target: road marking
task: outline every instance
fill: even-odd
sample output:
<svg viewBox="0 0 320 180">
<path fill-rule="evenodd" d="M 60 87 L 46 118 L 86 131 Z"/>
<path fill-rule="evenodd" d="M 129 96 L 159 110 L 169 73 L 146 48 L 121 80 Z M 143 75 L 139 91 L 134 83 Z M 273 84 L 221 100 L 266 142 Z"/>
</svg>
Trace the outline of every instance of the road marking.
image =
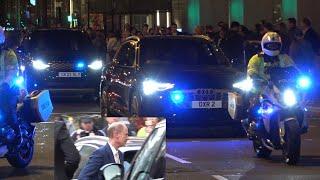
<svg viewBox="0 0 320 180">
<path fill-rule="evenodd" d="M 166 157 L 176 161 L 183 164 L 188 164 L 192 163 L 192 162 L 184 160 L 180 158 L 174 156 L 167 153 L 166 153 L 165 157 L 166 155 Z"/>
<path fill-rule="evenodd" d="M 220 175 L 212 175 L 212 177 L 218 180 L 228 180 L 228 179 Z"/>
<path fill-rule="evenodd" d="M 312 139 L 303 139 L 306 141 L 312 141 Z"/>
<path fill-rule="evenodd" d="M 313 125 L 309 125 L 310 128 L 316 128 L 318 126 Z"/>
<path fill-rule="evenodd" d="M 200 141 L 190 141 L 193 142 L 202 142 Z"/>
</svg>

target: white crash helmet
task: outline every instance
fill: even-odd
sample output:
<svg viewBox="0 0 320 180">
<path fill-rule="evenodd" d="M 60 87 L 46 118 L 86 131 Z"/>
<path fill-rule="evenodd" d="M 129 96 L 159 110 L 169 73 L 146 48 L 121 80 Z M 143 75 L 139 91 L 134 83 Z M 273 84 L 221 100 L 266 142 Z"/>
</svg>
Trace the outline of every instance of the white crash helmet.
<svg viewBox="0 0 320 180">
<path fill-rule="evenodd" d="M 5 37 L 4 30 L 0 25 L 0 45 L 4 43 L 5 41 Z"/>
<path fill-rule="evenodd" d="M 282 48 L 282 43 L 281 38 L 279 34 L 275 32 L 267 32 L 263 37 L 261 43 L 262 51 L 267 55 L 272 56 L 276 56 L 280 54 L 281 46 Z"/>
</svg>

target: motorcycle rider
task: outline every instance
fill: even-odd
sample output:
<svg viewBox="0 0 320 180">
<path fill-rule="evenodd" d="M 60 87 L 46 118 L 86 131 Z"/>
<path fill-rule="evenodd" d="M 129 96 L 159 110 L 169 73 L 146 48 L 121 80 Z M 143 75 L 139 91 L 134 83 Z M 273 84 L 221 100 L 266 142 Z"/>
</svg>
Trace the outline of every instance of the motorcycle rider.
<svg viewBox="0 0 320 180">
<path fill-rule="evenodd" d="M 293 61 L 287 54 L 280 54 L 281 50 L 282 44 L 281 38 L 279 34 L 275 32 L 268 32 L 262 37 L 261 44 L 262 52 L 254 55 L 249 61 L 247 69 L 247 76 L 261 83 L 255 84 L 255 88 L 249 98 L 249 102 L 248 117 L 247 119 L 242 120 L 243 125 L 247 132 L 250 140 L 254 135 L 254 129 L 250 125 L 251 122 L 255 122 L 259 106 L 259 96 L 266 88 L 270 78 L 270 74 L 268 74 L 268 68 L 275 67 L 281 67 L 283 68 L 292 66 L 296 67 Z M 307 125 L 303 117 L 304 124 L 303 130 L 306 131 Z M 302 117 L 304 116 L 302 111 Z"/>
<path fill-rule="evenodd" d="M 18 71 L 18 62 L 17 57 L 14 51 L 15 47 L 17 47 L 18 43 L 18 36 L 14 35 L 9 36 L 6 41 L 5 40 L 4 30 L 0 26 L 0 43 L 4 44 L 4 40 L 5 44 L 0 50 L 0 108 L 0 118 L 5 120 L 8 125 L 16 132 L 11 134 L 12 136 L 7 135 L 7 137 L 15 143 L 20 144 L 21 140 L 20 128 L 18 124 L 17 111 L 17 105 L 19 93 L 19 88 L 15 86 L 15 81 L 17 77 Z M 12 134 L 17 134 L 19 138 L 15 138 L 17 137 Z"/>
</svg>

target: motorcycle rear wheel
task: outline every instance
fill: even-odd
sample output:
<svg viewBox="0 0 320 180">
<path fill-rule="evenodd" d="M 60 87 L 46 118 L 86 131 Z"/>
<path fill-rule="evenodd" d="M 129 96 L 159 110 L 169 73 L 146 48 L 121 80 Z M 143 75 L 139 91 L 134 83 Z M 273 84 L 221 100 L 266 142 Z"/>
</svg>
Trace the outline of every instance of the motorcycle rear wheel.
<svg viewBox="0 0 320 180">
<path fill-rule="evenodd" d="M 299 125 L 297 120 L 291 120 L 285 123 L 285 133 L 284 140 L 285 138 L 285 143 L 283 147 L 283 152 L 285 163 L 289 165 L 293 165 L 297 164 L 300 158 L 300 157 L 301 137 Z"/>
</svg>

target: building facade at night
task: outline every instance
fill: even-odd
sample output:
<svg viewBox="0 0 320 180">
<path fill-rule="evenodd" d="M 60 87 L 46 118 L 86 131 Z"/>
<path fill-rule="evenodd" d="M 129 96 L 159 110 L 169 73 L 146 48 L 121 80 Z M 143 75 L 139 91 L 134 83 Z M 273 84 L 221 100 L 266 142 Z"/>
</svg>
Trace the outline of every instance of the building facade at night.
<svg viewBox="0 0 320 180">
<path fill-rule="evenodd" d="M 299 21 L 304 17 L 310 17 L 316 30 L 320 31 L 320 23 L 316 24 L 315 22 L 320 22 L 320 17 L 319 13 L 315 7 L 320 7 L 320 1 L 314 0 L 259 0 L 258 4 L 256 0 L 160 0 L 156 1 L 144 0 L 33 0 L 15 0 L 2 0 L 0 3 L 0 24 L 20 28 L 31 26 L 34 27 L 70 27 L 76 28 L 81 27 L 88 27 L 88 23 L 91 28 L 109 31 L 123 28 L 125 23 L 129 23 L 140 29 L 145 22 L 149 27 L 160 26 L 168 27 L 173 22 L 177 23 L 178 27 L 185 31 L 192 32 L 197 25 L 215 25 L 220 21 L 228 22 L 237 21 L 251 28 L 258 22 L 265 20 L 273 23 L 277 23 L 290 17 L 296 17 Z"/>
</svg>

